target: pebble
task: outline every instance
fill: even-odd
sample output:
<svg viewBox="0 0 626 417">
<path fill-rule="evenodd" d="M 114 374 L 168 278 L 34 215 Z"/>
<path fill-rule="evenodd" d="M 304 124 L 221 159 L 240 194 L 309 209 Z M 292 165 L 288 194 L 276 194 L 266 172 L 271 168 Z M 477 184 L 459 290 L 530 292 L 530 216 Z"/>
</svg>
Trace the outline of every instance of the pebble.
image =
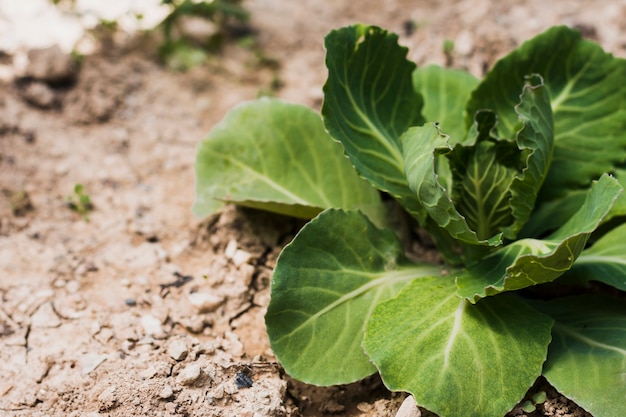
<svg viewBox="0 0 626 417">
<path fill-rule="evenodd" d="M 97 368 L 101 364 L 107 359 L 107 355 L 103 355 L 94 353 L 87 353 L 82 356 L 80 360 L 81 371 L 82 375 L 87 375 Z"/>
<path fill-rule="evenodd" d="M 181 371 L 177 377 L 177 381 L 179 384 L 188 386 L 194 384 L 199 378 L 201 374 L 201 369 L 200 365 L 196 364 L 190 364 Z"/>
<path fill-rule="evenodd" d="M 58 327 L 62 324 L 61 320 L 55 312 L 52 306 L 52 302 L 47 302 L 42 304 L 31 317 L 31 323 L 33 327 L 38 328 L 54 328 Z"/>
<path fill-rule="evenodd" d="M 241 250 L 238 249 L 232 257 L 232 260 L 235 266 L 239 266 L 243 265 L 247 263 L 252 259 L 252 255 L 248 252 Z"/>
<path fill-rule="evenodd" d="M 170 399 L 174 394 L 172 387 L 169 385 L 165 385 L 159 394 L 159 398 L 163 399 L 164 400 Z"/>
<path fill-rule="evenodd" d="M 181 339 L 176 339 L 170 343 L 168 349 L 168 353 L 174 360 L 179 361 L 184 360 L 188 354 L 188 350 L 187 345 L 185 341 Z"/>
<path fill-rule="evenodd" d="M 398 410 L 395 417 L 421 417 L 421 412 L 417 406 L 414 397 L 409 395 L 407 396 Z"/>
<path fill-rule="evenodd" d="M 193 292 L 188 295 L 189 303 L 197 310 L 201 313 L 205 313 L 214 311 L 222 304 L 224 300 L 222 296 L 217 295 L 204 292 Z"/>
<path fill-rule="evenodd" d="M 74 62 L 72 57 L 61 50 L 59 46 L 56 45 L 48 48 L 29 50 L 28 55 L 29 64 L 26 69 L 27 75 L 35 79 L 50 83 L 60 83 L 73 81 L 77 75 L 77 67 Z"/>
<path fill-rule="evenodd" d="M 40 108 L 46 109 L 54 106 L 57 102 L 56 96 L 50 87 L 43 82 L 33 81 L 20 90 L 21 96 L 29 103 Z"/>
<path fill-rule="evenodd" d="M 105 411 L 114 407 L 118 403 L 118 399 L 117 390 L 115 386 L 110 386 L 102 391 L 102 393 L 98 396 L 98 400 L 100 404 L 100 411 Z"/>
<path fill-rule="evenodd" d="M 165 337 L 165 333 L 161 325 L 161 321 L 152 315 L 150 314 L 146 314 L 141 317 L 141 324 L 144 330 L 145 334 L 153 337 L 158 339 Z"/>
</svg>

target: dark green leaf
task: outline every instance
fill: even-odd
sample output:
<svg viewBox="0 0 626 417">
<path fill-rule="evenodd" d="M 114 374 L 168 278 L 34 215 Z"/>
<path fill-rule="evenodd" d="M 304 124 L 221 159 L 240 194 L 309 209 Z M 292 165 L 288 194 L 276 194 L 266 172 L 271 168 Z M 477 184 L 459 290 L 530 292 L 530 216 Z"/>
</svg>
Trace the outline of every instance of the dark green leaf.
<svg viewBox="0 0 626 417">
<path fill-rule="evenodd" d="M 329 73 L 324 89 L 325 96 L 322 113 L 325 125 L 331 135 L 343 144 L 345 151 L 360 174 L 370 181 L 374 186 L 400 199 L 407 209 L 413 212 L 422 211 L 407 184 L 404 175 L 404 160 L 401 152 L 399 138 L 406 129 L 414 125 L 424 123 L 421 115 L 422 97 L 412 88 L 412 73 L 416 65 L 406 60 L 407 49 L 398 45 L 398 36 L 376 27 L 363 25 L 355 25 L 330 32 L 326 38 L 325 45 L 327 50 L 326 63 Z"/>
<path fill-rule="evenodd" d="M 617 299 L 596 295 L 587 295 L 557 300 L 537 305 L 540 309 L 554 318 L 553 339 L 543 373 L 549 382 L 561 393 L 597 417 L 626 416 L 626 305 L 623 299 Z"/>
<path fill-rule="evenodd" d="M 330 209 L 324 212 L 307 224 L 280 255 L 272 280 L 271 299 L 266 316 L 267 329 L 273 351 L 289 374 L 303 381 L 320 385 L 329 385 L 353 382 L 375 372 L 375 369 L 361 348 L 365 323 L 378 303 L 393 296 L 413 278 L 440 274 L 440 267 L 410 264 L 404 257 L 401 244 L 392 232 L 379 230 L 361 213 Z"/>
<path fill-rule="evenodd" d="M 542 76 L 549 91 L 554 122 L 554 151 L 552 165 L 541 194 L 542 200 L 549 200 L 582 186 L 587 187 L 589 183 L 624 160 L 626 150 L 626 60 L 616 58 L 604 52 L 597 44 L 582 39 L 579 33 L 565 27 L 554 27 L 527 42 L 497 63 L 474 92 L 468 106 L 467 127 L 471 124 L 474 111 L 487 108 L 495 111 L 500 119 L 499 131 L 502 136 L 512 138 L 520 125 L 515 109 L 518 88 L 523 85 L 525 76 L 536 73 Z"/>
<path fill-rule="evenodd" d="M 577 282 L 599 281 L 617 288 L 626 292 L 626 223 L 614 229 L 595 242 L 591 248 L 585 250 L 577 260 L 572 269 L 568 274 L 568 278 L 575 278 Z"/>
</svg>

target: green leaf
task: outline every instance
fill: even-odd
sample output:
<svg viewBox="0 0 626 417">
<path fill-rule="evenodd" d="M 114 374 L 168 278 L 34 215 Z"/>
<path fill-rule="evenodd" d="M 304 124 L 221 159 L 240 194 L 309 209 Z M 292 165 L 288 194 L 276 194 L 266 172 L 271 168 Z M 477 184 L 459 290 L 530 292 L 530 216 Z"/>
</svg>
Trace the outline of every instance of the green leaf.
<svg viewBox="0 0 626 417">
<path fill-rule="evenodd" d="M 505 295 L 483 300 L 475 306 L 454 295 L 454 281 L 448 278 L 419 278 L 403 289 L 397 297 L 379 304 L 367 324 L 364 347 L 379 370 L 385 384 L 389 389 L 411 392 L 418 404 L 444 417 L 501 417 L 518 403 L 540 374 L 548 349 L 552 319 L 538 312 L 519 299 Z"/>
<path fill-rule="evenodd" d="M 612 208 L 610 212 L 605 219 L 605 222 L 615 217 L 622 217 L 626 216 L 626 193 L 622 193 L 618 198 Z M 626 168 L 621 167 L 617 168 L 613 171 L 613 174 L 623 188 L 626 188 Z"/>
<path fill-rule="evenodd" d="M 196 202 L 193 210 L 200 217 L 219 210 L 225 202 L 232 202 L 242 205 L 305 218 L 313 217 L 325 208 L 336 207 L 362 210 L 374 219 L 380 218 L 383 210 L 378 193 L 359 177 L 350 163 L 344 156 L 340 145 L 334 142 L 325 131 L 318 114 L 304 106 L 286 103 L 275 99 L 266 98 L 241 105 L 230 112 L 221 123 L 214 127 L 198 149 L 196 163 Z"/>
<path fill-rule="evenodd" d="M 499 234 L 488 239 L 477 236 L 476 232 L 470 228 L 466 219 L 457 209 L 445 185 L 449 184 L 445 178 L 451 176 L 446 173 L 446 160 L 441 157 L 450 153 L 451 149 L 447 142 L 449 137 L 441 133 L 437 124 L 410 128 L 401 138 L 406 165 L 406 176 L 411 188 L 415 193 L 428 215 L 440 227 L 446 230 L 453 238 L 469 244 L 480 245 L 497 245 L 501 242 Z"/>
<path fill-rule="evenodd" d="M 542 76 L 548 89 L 553 113 L 555 138 L 552 164 L 541 193 L 541 200 L 552 199 L 582 186 L 587 187 L 589 183 L 624 160 L 626 148 L 626 85 L 623 81 L 626 76 L 626 61 L 605 53 L 597 44 L 582 39 L 579 33 L 565 27 L 554 27 L 527 42 L 497 63 L 474 92 L 468 104 L 466 122 L 467 127 L 471 124 L 473 113 L 480 109 L 493 109 L 500 119 L 499 132 L 506 137 L 512 137 L 518 129 L 519 121 L 514 109 L 517 99 L 517 87 L 523 85 L 525 76 L 536 73 Z"/>
<path fill-rule="evenodd" d="M 428 122 L 438 122 L 443 128 L 445 133 L 450 136 L 450 144 L 454 145 L 464 139 L 466 132 L 464 124 L 465 114 L 465 106 L 473 89 L 479 84 L 478 79 L 468 72 L 443 68 L 433 65 L 416 69 L 413 73 L 413 86 L 424 98 L 423 116 Z"/>
<path fill-rule="evenodd" d="M 572 269 L 567 275 L 567 278 L 573 278 L 578 282 L 599 281 L 612 286 L 626 292 L 626 224 L 623 224 L 612 230 L 602 237 L 589 248 L 584 251 L 577 260 Z"/>
<path fill-rule="evenodd" d="M 416 65 L 406 59 L 407 49 L 398 45 L 398 36 L 373 26 L 355 25 L 330 32 L 324 41 L 327 50 L 326 63 L 329 73 L 324 89 L 325 96 L 322 113 L 325 125 L 331 135 L 342 143 L 348 156 L 360 174 L 370 181 L 377 188 L 387 192 L 399 199 L 410 212 L 421 212 L 419 204 L 407 185 L 404 175 L 404 160 L 402 156 L 399 139 L 402 133 L 410 127 L 424 122 L 421 115 L 422 97 L 412 88 L 412 73 Z"/>
<path fill-rule="evenodd" d="M 554 318 L 553 338 L 543 373 L 549 382 L 561 393 L 597 417 L 626 416 L 626 306 L 623 299 L 615 299 L 598 295 L 587 295 L 556 300 L 536 306 Z"/>
<path fill-rule="evenodd" d="M 520 97 L 521 102 L 514 108 L 523 125 L 521 130 L 517 132 L 516 141 L 518 148 L 523 152 L 528 153 L 521 176 L 516 176 L 511 185 L 510 190 L 511 197 L 509 202 L 514 220 L 513 224 L 503 229 L 504 235 L 510 239 L 515 239 L 519 232 L 530 217 L 535 205 L 537 197 L 551 165 L 553 149 L 553 122 L 549 94 L 540 76 L 529 77 Z"/>
<path fill-rule="evenodd" d="M 329 385 L 353 382 L 375 372 L 375 369 L 361 348 L 365 323 L 377 303 L 393 296 L 412 279 L 422 276 L 441 274 L 438 266 L 410 264 L 404 257 L 401 244 L 392 232 L 378 229 L 359 212 L 329 209 L 306 225 L 280 255 L 272 280 L 271 299 L 266 316 L 267 329 L 272 349 L 287 372 L 297 379 L 319 385 Z"/>
<path fill-rule="evenodd" d="M 551 282 L 570 269 L 583 250 L 589 237 L 609 211 L 613 203 L 621 191 L 621 187 L 614 178 L 604 175 L 592 186 L 582 207 L 559 229 L 544 240 L 528 239 L 521 239 L 495 251 L 460 274 L 457 279 L 458 295 L 474 302 L 481 298 L 502 292 L 516 290 L 543 283 Z"/>
</svg>

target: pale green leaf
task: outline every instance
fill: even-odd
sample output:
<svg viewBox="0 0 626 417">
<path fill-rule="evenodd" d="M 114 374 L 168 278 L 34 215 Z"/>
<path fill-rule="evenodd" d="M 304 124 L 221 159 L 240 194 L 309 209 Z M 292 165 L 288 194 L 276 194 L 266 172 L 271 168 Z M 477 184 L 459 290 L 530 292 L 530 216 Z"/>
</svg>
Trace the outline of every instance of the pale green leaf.
<svg viewBox="0 0 626 417">
<path fill-rule="evenodd" d="M 440 274 L 440 267 L 410 264 L 404 257 L 401 244 L 392 232 L 379 230 L 361 213 L 330 209 L 322 213 L 306 225 L 280 255 L 272 280 L 271 299 L 266 316 L 266 324 L 271 346 L 287 373 L 300 380 L 319 385 L 332 385 L 352 382 L 374 373 L 375 369 L 361 348 L 365 323 L 378 302 L 393 296 L 412 279 L 422 276 Z"/>
<path fill-rule="evenodd" d="M 478 85 L 478 79 L 468 72 L 440 67 L 432 65 L 416 69 L 413 73 L 413 86 L 424 98 L 423 116 L 427 122 L 438 122 L 443 128 L 445 133 L 450 136 L 450 144 L 453 145 L 463 140 L 466 134 L 465 121 L 465 106 L 473 89 Z"/>
<path fill-rule="evenodd" d="M 519 402 L 541 372 L 548 350 L 552 320 L 547 316 L 538 312 L 519 299 L 505 295 L 486 299 L 475 305 L 455 296 L 454 283 L 450 278 L 417 278 L 396 297 L 378 305 L 367 324 L 364 345 L 365 350 L 379 370 L 385 384 L 389 389 L 410 392 L 419 404 L 443 417 L 501 417 Z"/>
<path fill-rule="evenodd" d="M 447 142 L 449 137 L 441 133 L 437 124 L 410 128 L 401 138 L 406 166 L 406 176 L 411 188 L 415 193 L 430 218 L 440 227 L 446 230 L 453 238 L 469 244 L 482 245 L 497 245 L 501 242 L 499 235 L 491 236 L 487 239 L 477 236 L 476 232 L 472 230 L 466 219 L 457 209 L 450 195 L 450 191 L 445 187 L 447 174 L 443 173 L 447 161 L 443 158 L 452 151 Z"/>
<path fill-rule="evenodd" d="M 495 111 L 500 119 L 499 131 L 502 136 L 512 138 L 519 127 L 520 122 L 514 110 L 519 86 L 523 85 L 525 76 L 532 74 L 542 75 L 549 93 L 554 122 L 554 151 L 552 164 L 541 193 L 541 200 L 552 199 L 582 186 L 587 187 L 590 182 L 625 160 L 626 150 L 626 61 L 606 53 L 595 43 L 582 39 L 579 33 L 566 27 L 554 27 L 527 42 L 497 63 L 474 92 L 468 106 L 467 127 L 473 121 L 471 117 L 476 110 L 488 108 Z"/>
<path fill-rule="evenodd" d="M 612 286 L 626 292 L 626 224 L 622 224 L 609 232 L 603 236 L 588 249 L 584 251 L 577 260 L 572 269 L 567 275 L 567 278 L 574 278 L 578 282 L 599 281 Z"/>
<path fill-rule="evenodd" d="M 466 219 L 469 227 L 476 232 L 477 237 L 483 241 L 501 235 L 501 230 L 513 222 L 513 218 L 510 205 L 510 190 L 519 168 L 520 154 L 515 144 L 505 141 L 482 140 L 471 147 L 458 146 L 450 153 L 449 158 L 454 175 L 453 182 L 453 200 L 457 209 Z"/>
<path fill-rule="evenodd" d="M 198 149 L 196 163 L 196 202 L 193 211 L 200 217 L 215 212 L 227 201 L 298 217 L 311 218 L 325 208 L 336 207 L 362 210 L 374 219 L 379 219 L 383 210 L 378 193 L 365 181 L 361 179 L 344 155 L 341 146 L 332 140 L 325 131 L 319 115 L 304 106 L 291 104 L 274 99 L 266 98 L 244 104 L 230 111 L 223 121 L 214 127 Z"/>
<path fill-rule="evenodd" d="M 626 305 L 623 300 L 597 295 L 576 296 L 536 305 L 540 309 L 554 318 L 553 340 L 550 346 L 543 373 L 549 382 L 561 393 L 597 417 L 607 417 L 626 416 Z"/>
<path fill-rule="evenodd" d="M 416 65 L 406 59 L 407 49 L 398 45 L 398 36 L 373 26 L 355 25 L 330 32 L 324 41 L 327 50 L 326 63 L 328 70 L 328 78 L 324 88 L 325 95 L 322 111 L 325 126 L 333 137 L 342 143 L 347 154 L 359 173 L 379 189 L 387 192 L 399 199 L 410 212 L 422 211 L 404 178 L 404 164 L 399 139 L 402 133 L 411 126 L 424 123 L 421 115 L 422 97 L 412 87 L 412 73 Z"/>
<path fill-rule="evenodd" d="M 591 188 L 582 207 L 559 229 L 544 240 L 528 239 L 521 239 L 495 251 L 460 274 L 457 279 L 458 294 L 474 302 L 481 298 L 502 292 L 515 290 L 552 281 L 570 269 L 583 250 L 589 237 L 609 211 L 613 203 L 621 191 L 621 187 L 614 178 L 604 174 Z"/>
</svg>

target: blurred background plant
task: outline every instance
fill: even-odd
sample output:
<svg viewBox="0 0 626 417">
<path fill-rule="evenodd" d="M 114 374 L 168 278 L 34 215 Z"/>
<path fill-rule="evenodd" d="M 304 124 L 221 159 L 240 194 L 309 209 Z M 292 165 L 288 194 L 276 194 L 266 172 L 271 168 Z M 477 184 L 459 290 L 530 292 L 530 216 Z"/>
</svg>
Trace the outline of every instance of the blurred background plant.
<svg viewBox="0 0 626 417">
<path fill-rule="evenodd" d="M 81 22 L 98 46 L 89 45 L 84 49 L 84 38 L 78 52 L 78 56 L 98 48 L 104 51 L 113 50 L 131 35 L 138 33 L 157 42 L 156 50 L 159 60 L 171 70 L 186 70 L 204 63 L 210 55 L 219 52 L 227 42 L 234 41 L 242 47 L 256 52 L 257 48 L 254 32 L 249 25 L 250 14 L 243 6 L 243 0 L 154 0 L 103 2 L 99 0 L 49 0 L 48 4 L 52 4 L 62 15 Z M 257 59 L 262 66 L 266 64 L 264 56 Z"/>
<path fill-rule="evenodd" d="M 212 0 L 208 1 L 186 0 L 162 0 L 162 4 L 169 6 L 172 10 L 158 26 L 162 31 L 164 38 L 163 42 L 159 48 L 159 57 L 169 68 L 184 70 L 200 64 L 206 60 L 208 53 L 214 53 L 220 50 L 226 40 L 231 39 L 250 38 L 252 31 L 247 25 L 250 16 L 248 11 L 243 8 L 241 0 Z"/>
</svg>

